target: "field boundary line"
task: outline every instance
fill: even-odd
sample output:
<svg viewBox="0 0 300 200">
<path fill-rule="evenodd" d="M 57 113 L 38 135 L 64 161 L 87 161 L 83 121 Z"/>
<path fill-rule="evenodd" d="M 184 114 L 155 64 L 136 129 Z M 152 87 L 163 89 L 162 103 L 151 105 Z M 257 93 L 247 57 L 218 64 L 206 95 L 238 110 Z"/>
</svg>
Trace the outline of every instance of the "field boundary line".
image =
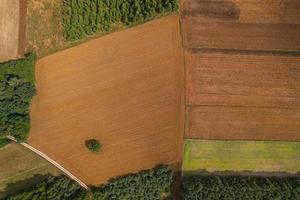
<svg viewBox="0 0 300 200">
<path fill-rule="evenodd" d="M 20 143 L 13 137 L 11 136 L 7 136 L 7 138 L 21 145 L 30 150 L 36 154 L 43 158 L 62 171 L 68 176 L 75 181 L 84 188 L 89 191 L 90 191 L 90 188 L 84 183 L 70 172 L 58 163 L 42 152 L 28 144 L 24 142 Z"/>
</svg>

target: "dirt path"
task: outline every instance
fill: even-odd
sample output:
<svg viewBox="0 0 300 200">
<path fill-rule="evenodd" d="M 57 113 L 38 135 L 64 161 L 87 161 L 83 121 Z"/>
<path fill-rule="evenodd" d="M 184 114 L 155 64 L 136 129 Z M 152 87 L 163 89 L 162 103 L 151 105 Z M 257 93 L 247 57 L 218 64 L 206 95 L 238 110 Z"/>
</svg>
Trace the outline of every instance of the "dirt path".
<svg viewBox="0 0 300 200">
<path fill-rule="evenodd" d="M 79 179 L 66 169 L 58 163 L 45 154 L 33 147 L 26 143 L 19 143 L 21 145 L 35 153 L 43 158 L 52 164 L 63 172 L 68 176 L 75 181 L 84 188 L 89 191 L 91 189 L 88 186 Z M 7 138 L 17 143 L 18 143 L 14 138 L 10 136 L 7 137 Z"/>
</svg>

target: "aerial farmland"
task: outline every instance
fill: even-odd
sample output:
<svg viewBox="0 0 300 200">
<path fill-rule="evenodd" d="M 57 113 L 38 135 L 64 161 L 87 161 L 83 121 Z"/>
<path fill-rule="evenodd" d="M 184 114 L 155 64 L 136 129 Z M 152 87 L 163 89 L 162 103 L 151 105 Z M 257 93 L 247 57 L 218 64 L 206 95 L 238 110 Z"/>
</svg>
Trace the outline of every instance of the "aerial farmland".
<svg viewBox="0 0 300 200">
<path fill-rule="evenodd" d="M 259 200 L 298 200 L 300 195 L 300 1 L 296 0 L 93 0 L 0 0 L 0 200 L 228 200 L 236 199 Z"/>
</svg>

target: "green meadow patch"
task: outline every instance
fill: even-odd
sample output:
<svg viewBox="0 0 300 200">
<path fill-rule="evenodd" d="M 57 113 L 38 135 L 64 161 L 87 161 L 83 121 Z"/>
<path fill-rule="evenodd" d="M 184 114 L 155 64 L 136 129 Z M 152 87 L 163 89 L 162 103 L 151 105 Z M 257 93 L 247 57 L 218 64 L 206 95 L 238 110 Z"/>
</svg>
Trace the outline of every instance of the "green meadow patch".
<svg viewBox="0 0 300 200">
<path fill-rule="evenodd" d="M 296 173 L 300 172 L 300 142 L 288 142 L 266 141 L 218 141 L 196 140 L 186 140 L 184 148 L 183 171 L 207 171 L 211 172 L 216 171 L 242 171 L 265 172 L 281 172 Z"/>
</svg>

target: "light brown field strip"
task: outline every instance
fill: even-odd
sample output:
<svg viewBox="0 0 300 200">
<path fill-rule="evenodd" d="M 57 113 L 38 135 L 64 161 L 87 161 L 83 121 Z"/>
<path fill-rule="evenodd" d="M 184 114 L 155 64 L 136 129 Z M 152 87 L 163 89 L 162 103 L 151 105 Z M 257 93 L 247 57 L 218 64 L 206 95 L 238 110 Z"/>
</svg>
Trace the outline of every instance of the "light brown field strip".
<svg viewBox="0 0 300 200">
<path fill-rule="evenodd" d="M 17 58 L 18 54 L 19 44 L 19 27 L 20 1 L 18 0 L 1 0 L 0 3 L 0 63 L 4 61 L 5 61 Z"/>
<path fill-rule="evenodd" d="M 182 149 L 184 104 L 183 99 L 183 60 L 179 30 L 179 21 L 178 16 L 169 16 L 128 30 L 111 34 L 39 60 L 36 67 L 37 91 L 38 95 L 33 99 L 31 118 L 31 130 L 29 138 L 29 144 L 38 149 L 59 163 L 84 182 L 93 185 L 105 182 L 110 178 L 153 167 L 157 164 L 163 163 L 167 164 L 181 161 Z M 100 154 L 91 153 L 85 146 L 85 140 L 95 138 L 101 141 L 103 147 Z"/>
<path fill-rule="evenodd" d="M 290 0 L 286 1 L 274 0 L 263 1 L 259 0 L 209 1 L 189 0 L 184 3 L 182 10 L 183 39 L 185 48 L 210 48 L 233 49 L 259 50 L 276 51 L 296 51 L 300 50 L 300 1 L 296 0 Z"/>
<path fill-rule="evenodd" d="M 228 53 L 198 53 L 188 52 L 186 55 L 186 92 L 188 105 L 202 105 L 247 106 L 252 106 L 287 108 L 300 108 L 300 56 L 260 55 L 226 54 Z"/>
<path fill-rule="evenodd" d="M 189 107 L 187 114 L 188 114 L 186 136 L 189 138 L 211 139 L 232 140 L 272 140 L 295 141 L 300 141 L 300 109 L 259 108 L 222 106 L 198 106 L 194 107 Z"/>
</svg>

